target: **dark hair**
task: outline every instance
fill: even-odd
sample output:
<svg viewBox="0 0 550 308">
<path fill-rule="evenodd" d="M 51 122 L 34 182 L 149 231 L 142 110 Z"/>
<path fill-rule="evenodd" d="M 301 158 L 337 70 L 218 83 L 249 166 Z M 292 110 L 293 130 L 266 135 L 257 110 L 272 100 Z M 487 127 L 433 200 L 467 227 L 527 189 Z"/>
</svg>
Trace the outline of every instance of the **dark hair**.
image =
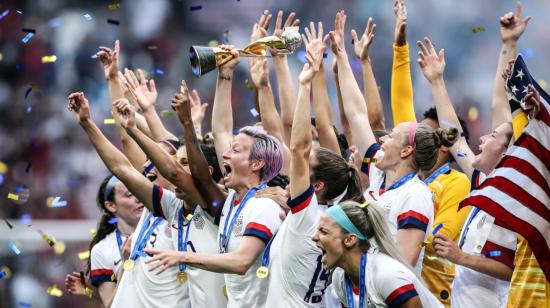
<svg viewBox="0 0 550 308">
<path fill-rule="evenodd" d="M 360 178 L 357 169 L 353 166 L 348 164 L 342 156 L 326 148 L 319 147 L 313 150 L 318 161 L 317 165 L 313 167 L 313 180 L 323 181 L 325 185 L 324 186 L 323 201 L 326 202 L 334 199 L 343 193 L 347 188 L 347 192 L 341 200 L 353 200 L 359 202 L 363 202 L 363 198 Z"/>
<path fill-rule="evenodd" d="M 435 121 L 439 123 L 437 112 L 435 108 L 436 107 L 432 107 L 430 108 L 424 112 L 423 117 L 424 115 L 424 119 L 430 119 Z M 470 134 L 466 123 L 461 117 L 457 115 L 462 131 L 462 134 L 466 140 L 467 141 L 469 141 Z"/>
<path fill-rule="evenodd" d="M 114 175 L 109 175 L 104 179 L 100 185 L 97 195 L 97 204 L 102 212 L 102 216 L 98 225 L 96 233 L 92 239 L 89 246 L 90 256 L 93 247 L 111 233 L 116 230 L 118 224 L 114 223 L 109 223 L 110 220 L 115 217 L 114 214 L 107 210 L 105 206 L 105 202 L 108 201 L 114 202 L 115 192 L 116 188 L 113 188 L 107 197 L 107 199 L 104 198 L 104 192 L 109 181 Z M 87 269 L 86 273 L 88 274 L 91 269 L 91 255 L 89 259 L 88 257 Z"/>
<path fill-rule="evenodd" d="M 200 141 L 199 145 L 202 152 L 207 161 L 208 165 L 213 168 L 213 172 L 211 176 L 215 182 L 218 182 L 223 176 L 218 160 L 215 150 L 215 148 L 213 144 L 208 144 L 201 142 Z"/>
<path fill-rule="evenodd" d="M 437 161 L 439 153 L 439 148 L 442 146 L 451 147 L 456 141 L 458 137 L 458 131 L 456 128 L 444 129 L 439 128 L 435 130 L 430 126 L 426 124 L 419 124 L 415 130 L 413 146 L 414 150 L 414 154 L 413 158 L 414 164 L 414 169 L 418 169 L 424 171 L 431 170 Z M 405 143 L 408 144 L 408 139 Z"/>
<path fill-rule="evenodd" d="M 268 187 L 280 187 L 284 189 L 286 189 L 286 188 L 289 183 L 289 177 L 285 175 L 279 174 L 277 174 L 274 178 L 270 180 L 267 184 Z"/>
</svg>

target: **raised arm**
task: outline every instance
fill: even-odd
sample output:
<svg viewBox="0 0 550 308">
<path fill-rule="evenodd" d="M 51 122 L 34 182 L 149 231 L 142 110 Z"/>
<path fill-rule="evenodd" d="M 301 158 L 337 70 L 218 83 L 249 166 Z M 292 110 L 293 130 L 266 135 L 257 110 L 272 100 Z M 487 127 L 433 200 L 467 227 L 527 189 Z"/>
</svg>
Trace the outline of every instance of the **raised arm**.
<svg viewBox="0 0 550 308">
<path fill-rule="evenodd" d="M 223 161 L 223 153 L 228 149 L 229 149 L 232 138 L 233 120 L 231 100 L 232 82 L 235 67 L 239 62 L 239 56 L 233 45 L 229 46 L 221 45 L 220 47 L 226 50 L 230 50 L 233 57 L 231 60 L 219 67 L 216 89 L 212 114 L 212 130 L 216 152 L 221 169 L 225 174 L 225 170 L 222 163 Z"/>
<path fill-rule="evenodd" d="M 315 115 L 315 125 L 317 130 L 320 146 L 331 150 L 336 153 L 340 153 L 340 149 L 337 138 L 332 117 L 332 113 L 322 60 L 320 66 L 313 78 L 312 85 L 313 106 Z M 328 35 L 324 37 L 322 21 L 318 23 L 318 30 L 315 29 L 315 25 L 312 21 L 309 28 L 305 28 L 305 35 L 303 35 L 303 40 L 307 50 L 314 55 L 320 52 L 322 56 L 326 49 L 328 41 Z"/>
<path fill-rule="evenodd" d="M 114 101 L 113 105 L 117 110 L 121 124 L 141 148 L 145 152 L 156 168 L 168 181 L 185 192 L 187 196 L 195 202 L 201 204 L 203 203 L 201 196 L 195 187 L 191 176 L 180 163 L 164 150 L 154 141 L 140 131 L 135 124 L 135 109 L 126 99 Z"/>
<path fill-rule="evenodd" d="M 118 39 L 115 42 L 114 51 L 107 47 L 99 47 L 100 51 L 96 53 L 96 56 L 103 65 L 104 75 L 108 83 L 110 103 L 116 100 L 124 97 L 124 92 L 122 88 L 122 83 L 119 77 L 119 68 L 118 64 L 120 51 L 120 44 Z M 124 153 L 135 168 L 139 168 L 145 161 L 145 155 L 133 141 L 129 137 L 123 128 L 117 122 L 117 129 L 119 133 L 123 147 Z M 111 106 L 111 110 L 114 116 L 116 112 Z"/>
<path fill-rule="evenodd" d="M 409 46 L 406 37 L 407 17 L 406 8 L 403 0 L 394 0 L 394 14 L 396 18 L 395 32 L 393 48 L 393 60 L 391 82 L 391 103 L 393 119 L 393 125 L 395 126 L 403 122 L 417 122 L 413 104 L 413 89 L 411 76 Z"/>
<path fill-rule="evenodd" d="M 266 59 L 255 59 L 251 61 L 250 68 L 251 77 L 255 86 L 258 90 L 258 99 L 261 117 L 263 126 L 266 131 L 280 141 L 283 147 L 283 166 L 280 173 L 287 176 L 290 163 L 290 152 L 288 147 L 284 142 L 283 129 L 283 125 L 276 109 L 271 85 L 269 81 L 269 73 L 268 64 Z"/>
<path fill-rule="evenodd" d="M 125 85 L 136 98 L 138 104 L 144 115 L 152 134 L 153 140 L 157 141 L 168 140 L 177 140 L 177 137 L 175 136 L 166 129 L 155 109 L 155 105 L 158 97 L 154 80 L 152 79 L 148 81 L 146 80 L 142 70 L 138 70 L 138 78 L 132 70 L 125 69 L 124 76 L 125 77 L 124 81 Z"/>
<path fill-rule="evenodd" d="M 341 123 L 343 127 L 343 132 L 347 140 L 348 144 L 352 145 L 354 144 L 350 127 L 344 111 L 341 91 L 339 83 L 338 75 L 338 71 L 337 60 L 333 59 L 332 67 L 335 83 L 337 95 L 339 112 L 339 116 Z"/>
<path fill-rule="evenodd" d="M 418 41 L 417 43 L 420 49 L 418 62 L 426 79 L 429 81 L 436 107 L 440 127 L 446 129 L 453 127 L 459 131 L 460 137 L 455 144 L 451 148 L 451 152 L 460 167 L 467 176 L 471 178 L 473 171 L 472 163 L 475 157 L 472 151 L 464 138 L 462 128 L 447 92 L 443 75 L 445 64 L 444 50 L 442 49 L 437 53 L 429 38 L 425 38 L 426 47 L 422 42 Z"/>
<path fill-rule="evenodd" d="M 225 197 L 224 193 L 214 181 L 210 175 L 208 163 L 200 148 L 198 139 L 193 129 L 194 125 L 191 114 L 189 93 L 185 81 L 182 81 L 181 85 L 182 93 L 177 93 L 172 102 L 172 106 L 176 111 L 179 119 L 184 128 L 184 137 L 189 166 L 193 180 L 204 201 L 202 207 L 208 211 L 212 217 L 216 217 L 216 214 L 222 207 Z"/>
<path fill-rule="evenodd" d="M 502 73 L 506 68 L 509 60 L 515 59 L 517 51 L 517 43 L 524 31 L 531 17 L 529 16 L 523 19 L 521 15 L 522 11 L 522 6 L 519 0 L 516 5 L 516 13 L 510 12 L 500 18 L 500 34 L 502 42 L 493 89 L 492 104 L 492 128 L 493 130 L 501 124 L 508 122 L 512 122 L 512 117 L 504 82 L 501 77 Z"/>
<path fill-rule="evenodd" d="M 373 22 L 372 18 L 369 18 L 367 26 L 361 38 L 359 40 L 357 33 L 354 29 L 350 32 L 354 41 L 354 51 L 356 56 L 361 60 L 364 84 L 364 100 L 366 101 L 370 126 L 374 130 L 385 130 L 385 119 L 380 95 L 372 67 L 370 58 L 368 52 L 368 50 L 374 38 L 376 26 Z"/>
<path fill-rule="evenodd" d="M 344 28 L 346 16 L 342 10 L 336 14 L 335 23 L 335 30 L 330 32 L 331 44 L 331 48 L 337 59 L 339 83 L 342 95 L 342 99 L 344 103 L 344 111 L 350 125 L 353 136 L 353 140 L 362 156 L 370 146 L 376 142 L 368 117 L 368 110 L 354 76 L 345 51 L 344 38 Z"/>
<path fill-rule="evenodd" d="M 75 112 L 78 123 L 83 128 L 95 149 L 98 154 L 112 174 L 125 184 L 129 191 L 133 194 L 151 211 L 153 211 L 152 197 L 153 185 L 150 181 L 134 168 L 128 159 L 104 136 L 91 117 L 88 101 L 82 92 L 77 92 L 69 95 L 68 100 L 68 109 Z"/>
</svg>

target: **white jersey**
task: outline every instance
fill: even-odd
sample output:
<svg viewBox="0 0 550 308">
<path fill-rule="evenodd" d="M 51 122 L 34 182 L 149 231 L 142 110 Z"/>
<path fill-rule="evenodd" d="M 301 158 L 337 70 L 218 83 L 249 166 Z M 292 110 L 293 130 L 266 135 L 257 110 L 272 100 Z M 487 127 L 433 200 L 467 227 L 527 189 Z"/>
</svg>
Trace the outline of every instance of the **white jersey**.
<svg viewBox="0 0 550 308">
<path fill-rule="evenodd" d="M 311 238 L 319 221 L 320 215 L 326 210 L 327 206 L 318 204 L 313 187 L 311 185 L 303 194 L 287 202 L 292 212 L 285 219 L 274 239 L 270 251 L 270 257 L 269 286 L 266 307 L 325 307 L 324 294 L 330 279 L 331 271 L 325 270 L 321 262 L 322 252 Z"/>
<path fill-rule="evenodd" d="M 270 199 L 252 197 L 248 201 L 238 216 L 230 237 L 227 252 L 237 251 L 244 236 L 254 236 L 262 240 L 266 245 L 278 230 L 281 223 L 279 215 L 280 209 L 279 205 Z M 224 274 L 226 284 L 228 299 L 228 308 L 247 307 L 264 307 L 267 295 L 268 281 L 265 279 L 261 279 L 256 276 L 257 269 L 261 266 L 262 258 L 262 254 L 260 254 L 253 265 L 249 269 L 245 275 L 229 274 Z M 221 215 L 218 235 L 221 236 L 223 232 L 225 224 L 229 225 L 238 207 L 238 201 L 234 199 L 237 193 L 233 190 L 230 190 L 223 207 Z M 231 216 L 227 217 L 230 209 L 233 205 Z"/>
<path fill-rule="evenodd" d="M 382 207 L 384 216 L 386 217 L 390 232 L 395 240 L 399 229 L 415 228 L 425 232 L 424 241 L 429 237 L 429 232 L 432 228 L 434 213 L 433 196 L 427 185 L 422 181 L 416 175 L 397 188 L 389 190 L 384 190 L 385 180 L 385 175 L 383 171 L 377 168 L 373 162 L 369 162 L 367 167 L 363 166 L 362 171 L 368 172 L 370 186 L 365 192 L 365 196 L 368 200 L 375 201 Z M 366 160 L 370 158 L 378 159 L 384 155 L 378 144 L 373 144 L 369 149 L 365 155 Z M 422 247 L 415 269 L 419 275 L 421 272 L 424 253 L 424 249 Z"/>
<path fill-rule="evenodd" d="M 90 257 L 91 267 L 90 276 L 92 285 L 98 288 L 100 284 L 104 282 L 111 282 L 116 283 L 121 272 L 123 263 L 119 247 L 116 236 L 116 230 L 109 234 L 92 248 Z M 126 238 L 121 235 L 121 241 L 124 242 Z"/>
<path fill-rule="evenodd" d="M 365 269 L 365 290 L 364 307 L 399 307 L 408 300 L 418 295 L 424 308 L 443 307 L 443 305 L 439 302 L 413 273 L 405 265 L 382 253 L 378 252 L 369 252 L 367 255 L 367 261 Z M 345 290 L 345 273 L 340 267 L 334 271 L 333 278 L 333 285 L 335 290 L 343 304 L 348 307 Z M 359 307 L 359 299 L 360 289 L 353 290 L 354 296 L 354 307 Z"/>
<path fill-rule="evenodd" d="M 188 288 L 187 283 L 181 285 L 177 280 L 178 267 L 171 267 L 165 270 L 162 274 L 158 275 L 154 272 L 148 271 L 154 264 L 144 264 L 146 257 L 137 257 L 134 268 L 130 271 L 125 271 L 120 282 L 111 307 L 115 308 L 138 307 L 157 307 L 161 308 L 172 307 L 177 308 L 190 307 Z M 146 248 L 165 250 L 176 250 L 174 243 L 173 238 L 177 236 L 177 228 L 173 228 L 166 220 L 163 220 L 155 229 L 147 241 Z M 132 238 L 132 251 L 136 243 L 137 237 L 144 224 L 148 225 L 147 218 L 150 217 L 149 222 L 151 225 L 156 218 L 152 216 L 148 210 L 144 209 L 142 215 Z"/>
<path fill-rule="evenodd" d="M 220 273 L 211 272 L 190 266 L 187 266 L 189 294 L 192 307 L 200 307 L 219 308 L 227 306 L 227 299 L 223 292 L 225 285 L 224 276 Z M 214 219 L 199 206 L 196 206 L 193 215 L 191 224 L 183 227 L 182 239 L 185 239 L 187 231 L 189 232 L 187 239 L 187 251 L 210 254 L 214 254 L 218 253 L 218 243 L 217 239 L 218 231 L 218 226 L 214 224 Z M 178 228 L 178 215 L 183 206 L 183 200 L 177 198 L 174 193 L 159 186 L 155 185 L 153 191 L 154 196 L 153 201 L 154 215 L 165 219 L 171 224 L 173 228 Z M 176 232 L 174 239 L 174 246 L 178 249 L 178 237 Z"/>
<path fill-rule="evenodd" d="M 492 251 L 499 251 L 500 255 L 492 258 L 512 268 L 514 259 L 517 242 L 517 234 L 511 231 L 494 224 L 494 217 L 483 211 L 477 208 L 473 208 L 470 212 L 462 231 L 459 244 L 463 252 L 474 255 L 481 256 L 486 256 Z M 452 284 L 451 301 L 451 307 L 481 307 L 485 308 L 498 307 L 506 307 L 507 300 L 510 282 L 498 279 L 456 264 L 456 273 Z M 485 175 L 476 170 L 472 173 L 472 190 L 476 187 L 485 179 Z"/>
</svg>

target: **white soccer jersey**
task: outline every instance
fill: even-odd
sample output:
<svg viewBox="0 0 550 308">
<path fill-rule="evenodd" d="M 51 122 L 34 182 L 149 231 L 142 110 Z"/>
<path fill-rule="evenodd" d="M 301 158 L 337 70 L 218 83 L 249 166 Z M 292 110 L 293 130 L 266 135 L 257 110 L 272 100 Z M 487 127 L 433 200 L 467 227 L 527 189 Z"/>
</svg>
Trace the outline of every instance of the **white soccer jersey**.
<svg viewBox="0 0 550 308">
<path fill-rule="evenodd" d="M 402 185 L 394 189 L 388 190 L 384 190 L 385 177 L 384 172 L 376 167 L 373 161 L 368 159 L 378 159 L 384 155 L 378 144 L 373 144 L 366 152 L 364 161 L 368 161 L 362 165 L 362 172 L 368 172 L 370 185 L 365 192 L 365 198 L 375 201 L 381 206 L 384 211 L 384 215 L 387 219 L 389 229 L 394 239 L 396 238 L 397 232 L 400 229 L 416 228 L 425 232 L 424 240 L 428 240 L 429 232 L 432 228 L 434 213 L 433 200 L 433 196 L 427 185 L 422 181 L 416 175 Z M 425 248 L 422 248 L 415 269 L 419 273 L 421 272 L 424 253 Z"/>
<path fill-rule="evenodd" d="M 144 264 L 145 258 L 140 256 L 135 262 L 134 268 L 130 271 L 125 271 L 120 282 L 111 307 L 117 308 L 136 307 L 157 307 L 161 308 L 172 307 L 176 308 L 186 307 L 190 307 L 188 288 L 188 283 L 180 284 L 177 280 L 178 267 L 172 267 L 165 270 L 162 274 L 158 275 L 154 272 L 148 271 L 154 264 Z M 166 220 L 163 220 L 155 229 L 147 241 L 146 248 L 165 250 L 175 250 L 178 248 L 174 246 L 173 238 L 177 236 L 177 228 L 173 228 Z M 150 217 L 150 225 L 156 218 L 152 216 L 148 210 L 144 209 L 141 217 L 133 236 L 132 247 L 132 251 L 136 243 L 137 237 L 143 225 L 147 223 L 147 217 Z"/>
<path fill-rule="evenodd" d="M 288 202 L 291 211 L 282 224 L 272 243 L 270 251 L 270 262 L 269 287 L 266 307 L 325 307 L 324 297 L 326 288 L 330 281 L 331 272 L 324 269 L 321 261 L 322 251 L 316 245 L 312 238 L 321 214 L 326 210 L 327 206 L 318 204 L 313 187 L 311 185 L 304 193 Z"/>
<path fill-rule="evenodd" d="M 419 296 L 422 306 L 427 308 L 440 307 L 444 307 L 408 268 L 398 261 L 380 252 L 369 252 L 367 255 L 367 261 L 365 269 L 365 292 L 364 307 L 399 307 L 408 300 L 415 296 Z M 334 271 L 333 278 L 333 285 L 335 290 L 343 304 L 348 307 L 345 290 L 345 272 L 340 267 Z M 354 307 L 359 307 L 359 289 L 353 290 L 354 296 Z"/>
<path fill-rule="evenodd" d="M 498 251 L 499 256 L 489 256 L 513 269 L 514 266 L 514 260 L 517 241 L 517 234 L 511 231 L 494 224 L 494 217 L 483 211 L 474 207 L 470 212 L 462 231 L 459 244 L 464 252 L 475 255 L 482 256 L 486 256 L 493 252 Z M 510 282 L 498 279 L 456 264 L 456 273 L 452 286 L 451 299 L 451 306 L 456 307 L 482 307 L 486 308 L 497 307 L 506 307 L 508 293 Z M 472 190 L 485 180 L 485 175 L 476 170 L 472 173 Z"/>
<path fill-rule="evenodd" d="M 192 307 L 200 307 L 219 308 L 227 306 L 227 299 L 223 292 L 225 285 L 224 276 L 220 273 L 211 272 L 190 266 L 187 266 L 189 294 Z M 189 229 L 185 225 L 182 234 L 184 240 L 187 230 L 189 230 L 187 241 L 187 251 L 211 254 L 215 254 L 219 252 L 217 239 L 218 233 L 218 226 L 214 224 L 214 219 L 199 206 L 196 206 L 193 215 L 192 221 Z M 153 198 L 154 215 L 165 219 L 171 224 L 172 228 L 178 228 L 178 214 L 183 206 L 183 201 L 177 198 L 174 193 L 159 186 L 155 185 L 153 192 L 157 197 Z M 173 239 L 174 245 L 177 250 L 178 244 L 177 232 Z"/>
<path fill-rule="evenodd" d="M 228 252 L 237 251 L 243 236 L 254 236 L 261 239 L 266 245 L 272 237 L 279 229 L 281 222 L 279 215 L 280 209 L 279 205 L 270 199 L 264 198 L 256 198 L 252 197 L 247 202 L 237 219 L 231 234 L 228 246 Z M 262 254 L 260 254 L 253 265 L 249 269 L 245 275 L 229 274 L 224 274 L 227 289 L 228 301 L 228 308 L 253 307 L 264 307 L 268 290 L 268 280 L 256 277 L 256 271 L 261 266 L 262 258 Z M 221 215 L 218 235 L 222 234 L 226 223 L 230 223 L 238 207 L 238 201 L 234 199 L 236 193 L 234 190 L 230 190 L 223 207 Z M 230 217 L 227 217 L 231 206 L 234 206 Z"/>
<path fill-rule="evenodd" d="M 120 273 L 122 268 L 122 260 L 116 236 L 116 230 L 109 234 L 92 248 L 90 257 L 91 265 L 90 277 L 92 285 L 98 288 L 100 284 L 104 282 L 117 282 L 117 277 L 120 277 Z M 122 244 L 127 238 L 121 235 Z"/>
</svg>

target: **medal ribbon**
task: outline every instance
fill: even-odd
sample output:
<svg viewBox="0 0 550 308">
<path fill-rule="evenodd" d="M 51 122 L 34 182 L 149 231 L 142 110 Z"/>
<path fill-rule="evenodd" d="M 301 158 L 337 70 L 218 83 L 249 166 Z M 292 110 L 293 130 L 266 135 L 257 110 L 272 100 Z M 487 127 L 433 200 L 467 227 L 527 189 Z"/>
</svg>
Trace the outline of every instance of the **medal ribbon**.
<svg viewBox="0 0 550 308">
<path fill-rule="evenodd" d="M 473 207 L 472 211 L 470 214 L 470 216 L 465 226 L 465 228 L 461 238 L 459 242 L 459 248 L 462 248 L 466 236 L 469 230 L 470 225 L 473 220 L 479 212 L 480 210 L 479 208 L 475 207 Z"/>
<path fill-rule="evenodd" d="M 367 253 L 365 253 L 361 256 L 360 265 L 360 275 L 359 288 L 360 292 L 359 299 L 359 308 L 364 308 L 365 296 L 365 271 L 367 260 Z M 351 281 L 347 275 L 345 275 L 345 290 L 347 302 L 347 308 L 354 308 L 354 301 L 353 294 L 352 285 Z"/>
<path fill-rule="evenodd" d="M 120 254 L 120 255 L 123 260 L 124 258 L 122 251 L 122 247 L 123 243 L 120 230 L 117 227 L 116 232 L 116 238 Z"/>
<path fill-rule="evenodd" d="M 190 227 L 192 222 L 192 219 L 188 221 L 187 225 L 186 226 L 185 238 L 183 241 L 183 237 L 184 217 L 184 210 L 183 206 L 182 206 L 178 214 L 178 251 L 181 251 L 186 252 L 187 250 L 187 245 Z M 187 264 L 183 263 L 179 263 L 179 271 L 182 272 L 186 270 L 186 268 Z M 196 207 L 196 204 L 193 210 L 193 214 Z"/>
<path fill-rule="evenodd" d="M 233 228 L 240 213 L 243 209 L 250 198 L 254 197 L 257 191 L 266 187 L 265 183 L 255 187 L 251 188 L 246 194 L 240 203 L 232 218 L 231 215 L 234 205 L 233 204 L 236 194 L 234 194 L 232 199 L 229 205 L 230 207 L 229 211 L 226 217 L 223 232 L 220 236 L 219 242 L 220 246 L 220 253 L 224 253 L 228 250 L 228 245 Z M 230 217 L 232 223 L 228 224 Z"/>
<path fill-rule="evenodd" d="M 149 238 L 153 232 L 156 227 L 161 223 L 163 219 L 161 217 L 157 217 L 152 224 L 150 220 L 153 215 L 149 212 L 146 218 L 147 222 L 147 225 L 143 224 L 133 249 L 129 258 L 135 261 L 139 256 L 147 256 L 143 251 Z"/>
<path fill-rule="evenodd" d="M 440 175 L 444 173 L 447 173 L 450 169 L 449 163 L 447 163 L 445 164 L 436 170 L 428 177 L 424 180 L 425 184 L 428 185 L 432 182 Z"/>
<path fill-rule="evenodd" d="M 270 240 L 264 250 L 262 258 L 262 265 L 263 267 L 267 267 L 269 265 L 270 251 L 271 245 L 276 235 L 276 233 Z"/>
</svg>

